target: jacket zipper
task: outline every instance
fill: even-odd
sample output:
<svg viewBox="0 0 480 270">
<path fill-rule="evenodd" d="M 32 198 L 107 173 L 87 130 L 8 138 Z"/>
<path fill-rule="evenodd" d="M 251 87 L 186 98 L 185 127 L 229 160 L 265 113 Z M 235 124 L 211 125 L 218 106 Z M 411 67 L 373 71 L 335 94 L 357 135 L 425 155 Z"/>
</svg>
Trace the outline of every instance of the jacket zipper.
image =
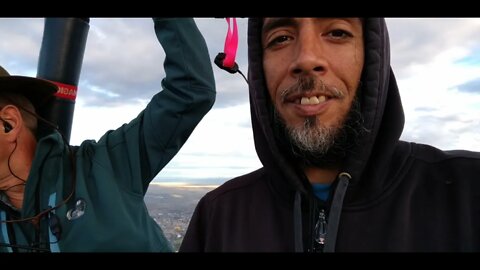
<svg viewBox="0 0 480 270">
<path fill-rule="evenodd" d="M 314 240 L 315 244 L 314 247 L 314 251 L 318 252 L 322 252 L 325 244 L 325 242 L 327 231 L 327 220 L 325 212 L 324 208 L 320 209 L 319 214 L 314 230 Z"/>
</svg>

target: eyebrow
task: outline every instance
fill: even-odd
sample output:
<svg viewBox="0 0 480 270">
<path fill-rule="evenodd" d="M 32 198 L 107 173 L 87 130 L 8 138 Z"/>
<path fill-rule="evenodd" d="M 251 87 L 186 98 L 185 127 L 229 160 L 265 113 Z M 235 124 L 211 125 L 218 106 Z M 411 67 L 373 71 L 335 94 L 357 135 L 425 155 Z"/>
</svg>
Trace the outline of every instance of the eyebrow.
<svg viewBox="0 0 480 270">
<path fill-rule="evenodd" d="M 287 26 L 298 26 L 298 22 L 293 18 L 272 18 L 274 19 L 270 19 L 265 23 L 264 24 L 262 28 L 262 35 L 276 28 Z"/>
</svg>

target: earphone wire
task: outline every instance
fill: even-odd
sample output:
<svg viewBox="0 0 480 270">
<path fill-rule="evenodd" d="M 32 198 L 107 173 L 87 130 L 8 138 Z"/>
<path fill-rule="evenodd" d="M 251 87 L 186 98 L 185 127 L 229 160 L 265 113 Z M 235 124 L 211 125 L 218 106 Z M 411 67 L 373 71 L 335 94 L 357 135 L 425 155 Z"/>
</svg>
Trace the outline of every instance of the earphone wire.
<svg viewBox="0 0 480 270">
<path fill-rule="evenodd" d="M 19 186 L 23 186 L 21 185 L 25 186 L 27 184 L 23 183 L 20 183 L 13 185 L 9 187 L 6 189 L 0 190 L 1 191 L 6 192 L 13 188 Z"/>
<path fill-rule="evenodd" d="M 50 252 L 50 250 L 45 248 L 38 248 L 36 247 L 23 245 L 13 244 L 0 243 L 0 247 L 7 247 L 21 249 L 35 251 Z"/>
<path fill-rule="evenodd" d="M 26 180 L 18 176 L 12 171 L 10 163 L 11 158 L 16 149 L 18 145 L 17 141 L 15 141 L 15 146 L 11 153 L 10 154 L 8 158 L 7 164 L 8 166 L 9 172 L 16 178 L 20 180 L 24 183 L 26 182 Z M 9 190 L 11 188 L 10 186 Z"/>
<path fill-rule="evenodd" d="M 249 84 L 249 82 L 245 75 L 242 73 L 240 69 L 238 69 L 238 73 L 243 77 L 247 84 L 248 86 Z"/>
</svg>

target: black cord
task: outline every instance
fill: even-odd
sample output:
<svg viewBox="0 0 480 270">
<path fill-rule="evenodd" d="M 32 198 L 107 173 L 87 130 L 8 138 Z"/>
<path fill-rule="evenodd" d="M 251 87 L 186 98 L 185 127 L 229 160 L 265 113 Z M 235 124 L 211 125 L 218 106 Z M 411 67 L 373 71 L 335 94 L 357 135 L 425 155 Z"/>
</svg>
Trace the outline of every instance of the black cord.
<svg viewBox="0 0 480 270">
<path fill-rule="evenodd" d="M 0 247 L 7 247 L 21 249 L 28 250 L 39 251 L 48 252 L 52 252 L 48 249 L 42 248 L 38 248 L 25 245 L 12 244 L 0 243 Z"/>
<path fill-rule="evenodd" d="M 25 183 L 26 181 L 25 179 L 21 178 L 14 173 L 11 168 L 10 163 L 11 158 L 16 149 L 18 145 L 17 140 L 15 140 L 15 146 L 11 153 L 10 154 L 7 162 L 8 168 L 11 174 L 18 179 Z"/>
<path fill-rule="evenodd" d="M 249 82 L 246 77 L 241 71 L 239 68 L 238 71 L 242 76 L 248 85 L 249 85 Z"/>
<path fill-rule="evenodd" d="M 25 183 L 21 183 L 13 185 L 6 189 L 0 189 L 0 191 L 6 192 L 15 187 L 23 185 L 24 186 L 27 184 Z"/>
</svg>

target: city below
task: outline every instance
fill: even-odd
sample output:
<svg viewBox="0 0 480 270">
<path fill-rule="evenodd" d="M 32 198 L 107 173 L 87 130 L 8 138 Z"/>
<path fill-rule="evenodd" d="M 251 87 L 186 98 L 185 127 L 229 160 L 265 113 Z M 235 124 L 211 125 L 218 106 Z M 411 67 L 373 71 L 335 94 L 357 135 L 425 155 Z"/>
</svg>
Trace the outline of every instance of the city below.
<svg viewBox="0 0 480 270">
<path fill-rule="evenodd" d="M 145 201 L 151 217 L 160 225 L 165 235 L 177 252 L 188 226 L 190 219 L 199 200 L 209 191 L 219 185 L 204 185 L 190 184 L 178 182 L 152 182 L 150 185 L 145 197 Z"/>
</svg>

